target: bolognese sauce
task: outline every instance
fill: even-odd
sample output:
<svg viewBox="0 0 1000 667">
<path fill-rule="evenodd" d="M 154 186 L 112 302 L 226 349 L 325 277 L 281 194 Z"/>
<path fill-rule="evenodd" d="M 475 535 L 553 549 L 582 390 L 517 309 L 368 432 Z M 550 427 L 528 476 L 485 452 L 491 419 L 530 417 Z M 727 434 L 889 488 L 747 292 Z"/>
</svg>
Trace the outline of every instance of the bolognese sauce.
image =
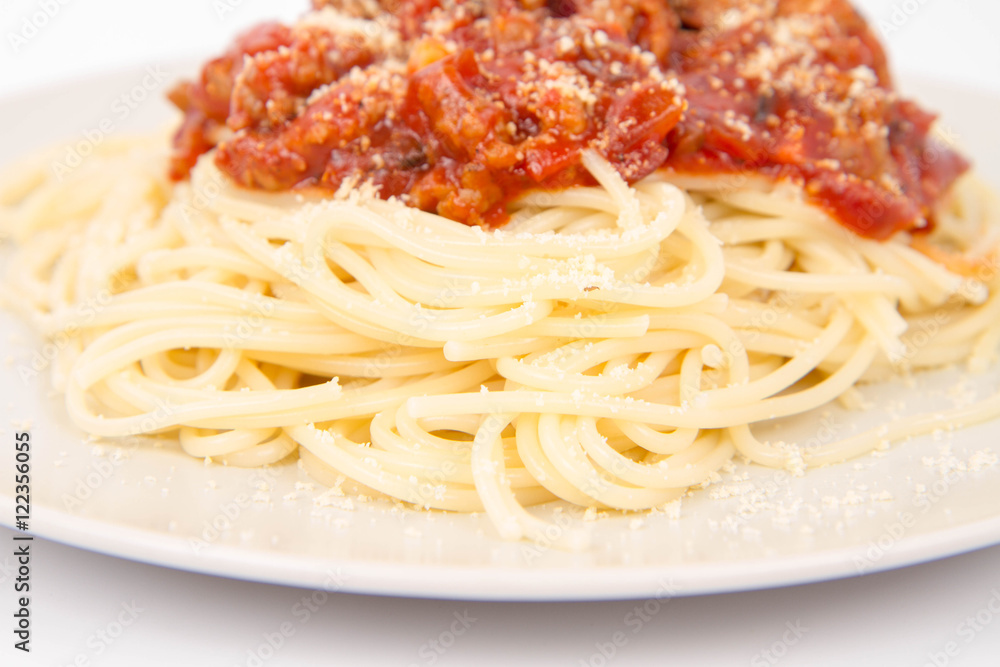
<svg viewBox="0 0 1000 667">
<path fill-rule="evenodd" d="M 680 174 L 754 176 L 800 184 L 808 198 L 856 233 L 877 239 L 930 226 L 932 207 L 969 164 L 956 152 L 930 139 L 934 116 L 895 94 L 880 43 L 847 0 L 316 0 L 312 11 L 294 25 L 264 24 L 240 36 L 224 54 L 206 64 L 197 80 L 175 87 L 170 98 L 186 115 L 175 138 L 172 177 L 184 179 L 200 155 L 214 148 L 216 165 L 242 187 L 274 191 L 315 187 L 338 190 L 345 184 L 370 182 L 383 198 L 396 197 L 408 204 L 471 225 L 500 226 L 507 220 L 509 203 L 528 191 L 595 183 L 581 162 L 583 150 L 596 150 L 631 184 L 661 168 Z"/>
</svg>

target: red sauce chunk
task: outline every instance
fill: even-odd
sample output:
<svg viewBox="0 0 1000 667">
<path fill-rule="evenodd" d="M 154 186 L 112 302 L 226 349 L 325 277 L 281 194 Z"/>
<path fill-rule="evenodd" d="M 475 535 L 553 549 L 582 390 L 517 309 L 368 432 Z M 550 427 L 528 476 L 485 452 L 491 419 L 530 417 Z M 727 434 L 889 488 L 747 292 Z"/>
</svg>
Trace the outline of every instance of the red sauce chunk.
<svg viewBox="0 0 1000 667">
<path fill-rule="evenodd" d="M 584 149 L 598 151 L 630 184 L 660 168 L 687 175 L 728 175 L 735 185 L 750 175 L 800 184 L 809 199 L 856 233 L 881 240 L 898 231 L 926 229 L 932 222 L 932 208 L 969 163 L 929 133 L 935 117 L 894 93 L 882 49 L 863 19 L 843 0 L 314 0 L 314 9 L 292 27 L 266 23 L 240 36 L 228 51 L 205 66 L 198 81 L 181 83 L 169 97 L 186 115 L 175 138 L 172 177 L 183 180 L 201 155 L 214 148 L 216 166 L 243 187 L 274 191 L 317 187 L 331 190 L 368 181 L 385 197 L 471 225 L 500 226 L 508 219 L 508 204 L 527 191 L 594 184 L 581 162 Z"/>
</svg>

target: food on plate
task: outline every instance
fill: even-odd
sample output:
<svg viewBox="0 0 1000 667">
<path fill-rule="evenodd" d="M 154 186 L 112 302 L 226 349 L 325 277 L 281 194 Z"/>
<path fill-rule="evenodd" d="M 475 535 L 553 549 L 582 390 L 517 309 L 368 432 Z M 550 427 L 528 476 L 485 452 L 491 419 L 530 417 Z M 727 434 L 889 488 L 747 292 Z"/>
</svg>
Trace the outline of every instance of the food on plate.
<svg viewBox="0 0 1000 667">
<path fill-rule="evenodd" d="M 1000 416 L 1000 399 L 890 424 L 868 433 L 810 447 L 756 438 L 751 426 L 839 402 L 857 405 L 859 384 L 961 361 L 979 369 L 994 361 L 1000 340 L 997 206 L 928 111 L 895 91 L 882 47 L 860 15 L 845 0 L 479 0 L 319 0 L 297 23 L 258 25 L 169 94 L 182 116 L 174 135 L 108 140 L 76 168 L 51 171 L 52 153 L 30 157 L 0 183 L 0 226 L 19 243 L 6 275 L 17 307 L 46 335 L 64 341 L 52 374 L 75 425 L 106 438 L 151 433 L 178 439 L 186 453 L 233 466 L 262 466 L 295 457 L 321 482 L 430 509 L 487 512 L 504 538 L 538 537 L 547 524 L 524 508 L 557 498 L 582 507 L 645 510 L 675 502 L 739 455 L 755 463 L 794 470 L 843 461 L 906 435 Z"/>
</svg>

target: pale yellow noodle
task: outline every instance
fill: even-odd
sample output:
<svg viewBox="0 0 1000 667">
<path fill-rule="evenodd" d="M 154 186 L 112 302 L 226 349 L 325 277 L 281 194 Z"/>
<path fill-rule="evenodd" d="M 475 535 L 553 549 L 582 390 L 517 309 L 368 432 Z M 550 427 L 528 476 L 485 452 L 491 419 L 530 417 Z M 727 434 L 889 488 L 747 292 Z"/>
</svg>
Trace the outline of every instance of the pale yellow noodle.
<svg viewBox="0 0 1000 667">
<path fill-rule="evenodd" d="M 232 187 L 207 158 L 200 161 L 189 183 L 167 183 L 163 156 L 152 139 L 107 143 L 77 169 L 56 179 L 37 159 L 0 184 L 0 231 L 19 243 L 7 266 L 7 301 L 59 346 L 53 369 L 74 423 L 90 433 L 114 438 L 150 432 L 176 438 L 186 453 L 238 466 L 266 466 L 297 455 L 316 478 L 430 509 L 486 512 L 503 538 L 542 540 L 574 549 L 584 543 L 581 532 L 553 528 L 524 508 L 555 499 L 601 509 L 645 510 L 673 502 L 740 453 L 757 464 L 780 467 L 831 463 L 868 452 L 885 440 L 998 417 L 1000 399 L 896 423 L 809 451 L 759 441 L 750 426 L 840 401 L 856 403 L 858 383 L 961 359 L 985 368 L 1000 346 L 1000 285 L 992 253 L 999 238 L 996 201 L 970 177 L 959 183 L 941 215 L 949 223 L 936 239 L 980 262 L 977 278 L 959 276 L 910 247 L 904 233 L 884 243 L 853 236 L 785 185 L 768 191 L 757 184 L 734 191 L 720 178 L 684 179 L 659 172 L 630 188 L 596 153 L 583 159 L 600 186 L 525 196 L 505 229 L 488 232 L 377 198 L 362 185 L 344 198 L 249 193 Z"/>
</svg>

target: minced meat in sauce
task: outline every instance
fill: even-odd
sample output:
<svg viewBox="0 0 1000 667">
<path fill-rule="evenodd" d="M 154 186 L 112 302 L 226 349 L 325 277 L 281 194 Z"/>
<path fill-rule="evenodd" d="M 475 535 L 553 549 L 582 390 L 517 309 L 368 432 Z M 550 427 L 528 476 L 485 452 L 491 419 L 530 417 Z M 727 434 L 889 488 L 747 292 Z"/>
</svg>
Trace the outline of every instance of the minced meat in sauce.
<svg viewBox="0 0 1000 667">
<path fill-rule="evenodd" d="M 214 148 L 216 165 L 241 186 L 272 191 L 317 187 L 336 190 L 346 183 L 371 182 L 381 195 L 472 225 L 500 226 L 508 219 L 508 203 L 527 191 L 594 184 L 581 162 L 583 150 L 597 150 L 630 184 L 661 168 L 684 174 L 757 175 L 801 184 L 807 197 L 856 233 L 878 239 L 928 226 L 934 204 L 969 164 L 928 134 L 935 117 L 894 93 L 883 50 L 862 17 L 844 0 L 314 0 L 314 10 L 293 26 L 263 24 L 241 35 L 226 53 L 205 65 L 197 81 L 181 83 L 170 96 L 186 117 L 175 138 L 172 177 L 184 179 L 200 155 Z"/>
</svg>

